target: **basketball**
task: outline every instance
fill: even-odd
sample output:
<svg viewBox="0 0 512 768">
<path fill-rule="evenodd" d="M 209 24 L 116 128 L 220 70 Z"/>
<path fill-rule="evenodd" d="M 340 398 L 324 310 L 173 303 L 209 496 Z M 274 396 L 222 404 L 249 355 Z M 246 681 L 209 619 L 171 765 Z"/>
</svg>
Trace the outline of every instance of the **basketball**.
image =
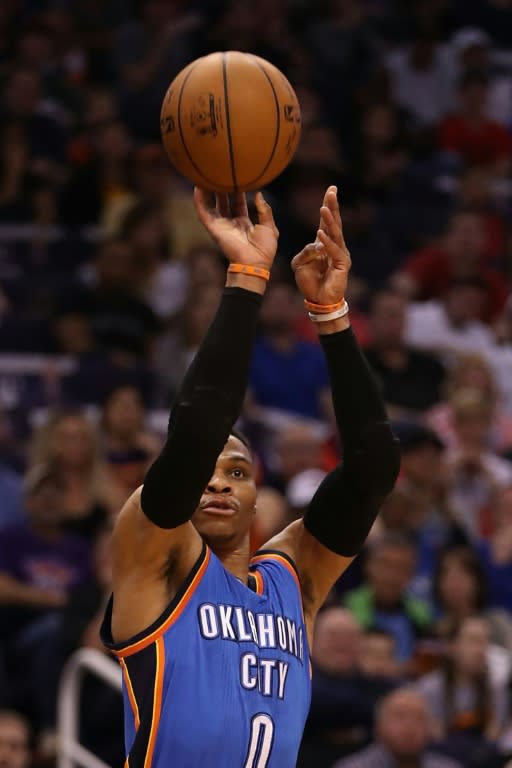
<svg viewBox="0 0 512 768">
<path fill-rule="evenodd" d="M 194 61 L 182 70 L 171 83 L 164 98 L 161 111 L 161 135 L 168 157 L 179 172 L 200 187 L 216 192 L 247 191 L 262 188 L 278 176 L 290 162 L 298 146 L 301 129 L 300 107 L 295 92 L 287 79 L 278 68 L 258 56 L 235 51 L 214 53 Z"/>
</svg>

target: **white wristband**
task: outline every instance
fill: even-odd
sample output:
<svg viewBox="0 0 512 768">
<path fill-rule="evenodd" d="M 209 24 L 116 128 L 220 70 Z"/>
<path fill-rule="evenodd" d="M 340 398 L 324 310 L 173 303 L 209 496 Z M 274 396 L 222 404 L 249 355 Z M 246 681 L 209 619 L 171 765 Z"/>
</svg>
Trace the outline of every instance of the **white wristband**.
<svg viewBox="0 0 512 768">
<path fill-rule="evenodd" d="M 308 314 L 311 321 L 316 322 L 324 322 L 341 318 L 348 314 L 349 310 L 349 306 L 347 301 L 345 299 L 343 306 L 339 309 L 329 313 L 317 313 L 309 312 Z"/>
</svg>

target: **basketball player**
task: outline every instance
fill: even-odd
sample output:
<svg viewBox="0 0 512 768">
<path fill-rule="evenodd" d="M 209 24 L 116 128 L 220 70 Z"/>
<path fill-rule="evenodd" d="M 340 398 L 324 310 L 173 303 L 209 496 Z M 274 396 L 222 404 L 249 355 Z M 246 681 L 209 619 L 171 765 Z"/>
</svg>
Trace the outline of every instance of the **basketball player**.
<svg viewBox="0 0 512 768">
<path fill-rule="evenodd" d="M 119 657 L 124 677 L 126 766 L 138 768 L 287 768 L 294 766 L 310 701 L 309 645 L 315 617 L 330 589 L 361 548 L 384 498 L 393 487 L 399 464 L 399 451 L 386 418 L 384 405 L 349 326 L 345 296 L 350 259 L 343 237 L 335 187 L 326 190 L 316 242 L 307 246 L 293 261 L 296 280 L 318 332 L 329 365 L 334 405 L 345 461 L 324 479 L 303 519 L 293 522 L 250 560 L 249 531 L 257 505 L 252 456 L 244 439 L 232 430 L 244 398 L 258 314 L 279 238 L 271 210 L 259 192 L 255 197 L 258 224 L 251 224 L 244 195 L 237 196 L 231 212 L 228 197 L 218 196 L 215 207 L 199 189 L 194 196 L 199 218 L 230 262 L 223 296 L 216 315 L 186 375 L 171 412 L 167 439 L 162 451 L 147 473 L 143 487 L 131 496 L 117 519 L 113 545 L 113 592 L 102 630 L 103 640 Z"/>
</svg>

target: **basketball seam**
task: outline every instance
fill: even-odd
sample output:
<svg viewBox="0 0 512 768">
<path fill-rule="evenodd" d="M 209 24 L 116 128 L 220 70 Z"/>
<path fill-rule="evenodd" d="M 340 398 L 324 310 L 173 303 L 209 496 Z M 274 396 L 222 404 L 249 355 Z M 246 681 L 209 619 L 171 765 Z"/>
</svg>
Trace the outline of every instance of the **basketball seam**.
<svg viewBox="0 0 512 768">
<path fill-rule="evenodd" d="M 197 172 L 207 183 L 216 187 L 221 186 L 204 174 L 194 161 L 188 149 L 182 129 L 181 122 L 181 106 L 183 91 L 188 80 L 194 70 L 197 63 L 190 70 L 184 79 L 179 92 L 177 109 L 178 123 L 178 129 L 182 145 L 191 164 Z"/>
<path fill-rule="evenodd" d="M 280 134 L 280 124 L 281 120 L 280 109 L 280 104 L 272 80 L 265 69 L 255 58 L 251 56 L 251 59 L 263 73 L 271 88 L 275 104 L 277 117 L 276 122 L 276 129 L 274 142 L 268 161 L 258 176 L 246 182 L 243 186 L 251 186 L 259 180 L 265 173 L 273 160 Z"/>
<path fill-rule="evenodd" d="M 226 61 L 227 54 L 223 52 L 222 59 L 223 82 L 224 90 L 225 111 L 226 121 L 226 126 L 231 170 L 233 185 L 236 191 L 238 186 L 237 182 L 232 140 L 229 105 L 227 86 L 227 59 Z"/>
</svg>

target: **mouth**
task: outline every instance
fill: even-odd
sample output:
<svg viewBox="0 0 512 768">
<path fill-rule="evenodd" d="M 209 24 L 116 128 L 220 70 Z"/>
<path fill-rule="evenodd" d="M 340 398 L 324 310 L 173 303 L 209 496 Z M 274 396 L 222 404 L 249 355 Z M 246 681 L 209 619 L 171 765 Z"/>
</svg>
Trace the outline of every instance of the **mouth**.
<svg viewBox="0 0 512 768">
<path fill-rule="evenodd" d="M 236 511 L 235 505 L 226 500 L 219 500 L 209 499 L 200 505 L 200 510 L 210 515 L 229 517 L 234 515 Z"/>
</svg>

